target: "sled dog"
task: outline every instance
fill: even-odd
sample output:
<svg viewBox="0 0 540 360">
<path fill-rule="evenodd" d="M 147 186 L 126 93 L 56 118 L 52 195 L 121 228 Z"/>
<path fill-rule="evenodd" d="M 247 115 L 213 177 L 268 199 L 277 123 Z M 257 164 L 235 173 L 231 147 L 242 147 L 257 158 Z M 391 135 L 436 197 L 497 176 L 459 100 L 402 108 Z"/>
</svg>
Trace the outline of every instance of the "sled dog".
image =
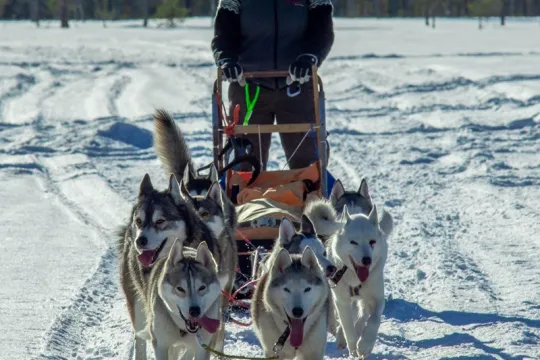
<svg viewBox="0 0 540 360">
<path fill-rule="evenodd" d="M 346 204 L 350 214 L 363 214 L 367 215 L 372 211 L 374 204 L 368 188 L 367 180 L 363 178 L 358 190 L 355 192 L 345 190 L 343 185 L 339 179 L 334 183 L 329 199 L 320 198 L 310 201 L 306 206 L 304 212 L 313 222 L 316 231 L 320 239 L 324 242 L 332 235 L 341 229 L 343 223 L 340 219 Z M 390 230 L 393 226 L 393 220 L 391 215 L 386 211 L 384 211 L 381 220 L 381 228 Z"/>
<path fill-rule="evenodd" d="M 328 277 L 333 276 L 336 271 L 336 267 L 327 259 L 327 251 L 322 241 L 318 239 L 313 223 L 306 215 L 302 215 L 300 230 L 296 232 L 294 225 L 288 218 L 284 217 L 281 219 L 278 237 L 273 245 L 271 253 L 258 266 L 257 278 L 261 275 L 264 267 L 273 262 L 273 260 L 279 253 L 281 249 L 285 249 L 291 254 L 302 254 L 304 250 L 308 247 L 313 251 L 323 272 Z"/>
<path fill-rule="evenodd" d="M 221 323 L 220 303 L 221 291 L 227 276 L 220 276 L 219 268 L 206 242 L 200 243 L 196 250 L 183 245 L 182 241 L 176 240 L 171 248 L 168 257 L 159 260 L 152 269 L 148 279 L 147 292 L 147 301 L 145 312 L 148 319 L 147 326 L 141 335 L 147 337 L 152 343 L 156 360 L 178 359 L 181 351 L 185 350 L 183 359 L 210 360 L 210 353 L 200 345 L 205 344 L 211 346 L 215 342 Z"/>
<path fill-rule="evenodd" d="M 327 340 L 327 332 L 330 298 L 330 290 L 327 280 L 318 263 L 316 256 L 310 247 L 306 247 L 302 254 L 290 254 L 283 247 L 272 260 L 269 270 L 263 274 L 257 285 L 254 293 L 251 312 L 255 333 L 262 345 L 265 357 L 274 356 L 274 345 L 280 338 L 282 348 L 279 352 L 279 359 L 322 360 L 324 356 Z"/>
<path fill-rule="evenodd" d="M 388 228 L 383 231 L 379 225 L 376 205 L 368 215 L 362 214 L 351 215 L 348 210 L 348 206 L 344 204 L 343 211 L 344 226 L 328 240 L 327 244 L 329 260 L 337 265 L 339 277 L 335 286 L 332 290 L 335 309 L 340 328 L 336 336 L 338 347 L 342 347 L 346 344 L 351 356 L 366 356 L 371 353 L 375 344 L 385 303 L 384 292 L 384 267 L 386 262 L 388 249 L 386 240 L 393 228 Z"/>
<path fill-rule="evenodd" d="M 220 272 L 229 274 L 235 272 L 236 248 L 230 246 L 225 242 L 218 242 L 212 231 L 197 214 L 191 205 L 185 202 L 180 193 L 179 185 L 174 175 L 170 176 L 168 189 L 160 192 L 154 188 L 147 173 L 140 184 L 137 201 L 132 209 L 129 221 L 122 228 L 119 234 L 118 247 L 120 271 L 120 283 L 125 297 L 130 318 L 135 331 L 135 360 L 146 360 L 146 342 L 136 334 L 145 326 L 146 318 L 143 311 L 149 274 L 154 264 L 159 260 L 167 256 L 171 248 L 172 240 L 177 239 L 190 247 L 195 247 L 203 241 L 206 241 L 218 265 Z"/>
<path fill-rule="evenodd" d="M 183 178 L 188 191 L 193 195 L 205 195 L 213 182 L 218 181 L 218 174 L 215 166 L 211 166 L 207 176 L 196 176 L 194 166 L 192 162 L 190 152 L 182 132 L 173 119 L 165 110 L 157 110 L 154 116 L 154 148 L 157 155 L 168 174 L 174 174 L 178 180 Z"/>
<path fill-rule="evenodd" d="M 213 182 L 208 189 L 205 195 L 194 195 L 193 192 L 190 193 L 186 185 L 186 176 L 180 183 L 181 193 L 185 201 L 189 203 L 193 206 L 200 216 L 210 227 L 218 238 L 225 229 L 233 237 L 236 226 L 236 210 L 234 205 L 226 195 L 217 180 Z M 186 172 L 190 171 L 186 167 Z M 216 168 L 212 165 L 214 169 Z"/>
</svg>

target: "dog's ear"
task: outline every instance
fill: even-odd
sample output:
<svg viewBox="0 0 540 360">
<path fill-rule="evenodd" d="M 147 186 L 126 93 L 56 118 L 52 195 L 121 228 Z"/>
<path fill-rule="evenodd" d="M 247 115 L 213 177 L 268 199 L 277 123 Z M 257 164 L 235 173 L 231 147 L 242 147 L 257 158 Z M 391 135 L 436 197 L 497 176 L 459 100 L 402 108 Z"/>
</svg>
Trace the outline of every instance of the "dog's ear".
<svg viewBox="0 0 540 360">
<path fill-rule="evenodd" d="M 179 262 L 183 259 L 183 243 L 180 239 L 176 238 L 173 243 L 169 252 L 168 259 L 168 266 L 171 267 L 178 263 Z"/>
<path fill-rule="evenodd" d="M 359 194 L 368 200 L 371 206 L 373 206 L 373 202 L 370 194 L 369 191 L 367 180 L 364 178 L 362 178 L 361 183 L 357 192 Z"/>
<path fill-rule="evenodd" d="M 281 248 L 276 258 L 272 267 L 272 269 L 273 273 L 279 275 L 283 273 L 292 263 L 292 260 L 289 253 L 286 249 L 282 248 Z"/>
<path fill-rule="evenodd" d="M 335 206 L 339 199 L 345 194 L 345 190 L 342 183 L 339 179 L 337 179 L 334 184 L 330 195 L 330 199 L 332 206 L 336 207 Z"/>
<path fill-rule="evenodd" d="M 344 205 L 342 214 L 342 218 L 345 222 L 349 222 L 351 219 L 350 213 L 349 213 L 347 205 Z"/>
<path fill-rule="evenodd" d="M 181 197 L 186 201 L 191 201 L 192 199 L 192 198 L 186 186 L 186 182 L 182 178 L 179 185 Z"/>
<path fill-rule="evenodd" d="M 143 178 L 140 184 L 139 191 L 139 197 L 143 197 L 142 196 L 151 194 L 154 189 L 152 184 L 150 178 L 149 174 L 146 173 Z"/>
<path fill-rule="evenodd" d="M 217 265 L 214 259 L 212 254 L 209 249 L 207 244 L 206 241 L 202 241 L 197 248 L 197 253 L 196 258 L 205 268 L 211 267 L 217 271 Z"/>
<path fill-rule="evenodd" d="M 302 265 L 311 270 L 315 270 L 320 269 L 318 261 L 315 254 L 313 250 L 310 246 L 308 246 L 303 250 L 301 261 Z"/>
<path fill-rule="evenodd" d="M 374 204 L 371 213 L 370 211 L 369 218 L 370 222 L 374 225 L 378 225 L 378 220 L 377 209 L 375 205 Z"/>
<path fill-rule="evenodd" d="M 385 210 L 384 209 L 379 225 L 382 231 L 388 236 L 392 233 L 393 229 L 393 218 L 389 212 Z"/>
<path fill-rule="evenodd" d="M 195 180 L 194 179 L 194 177 L 190 167 L 188 163 L 186 166 L 184 170 L 183 181 L 187 184 L 191 181 Z"/>
<path fill-rule="evenodd" d="M 301 232 L 303 233 L 307 236 L 314 236 L 317 234 L 316 233 L 313 222 L 311 221 L 307 215 L 303 214 L 302 213 Z"/>
<path fill-rule="evenodd" d="M 209 180 L 213 182 L 215 182 L 219 181 L 218 172 L 216 166 L 212 163 L 211 167 L 210 165 L 209 176 Z"/>
<path fill-rule="evenodd" d="M 294 226 L 291 221 L 287 218 L 283 217 L 280 224 L 279 231 L 279 242 L 280 242 L 282 246 L 289 244 L 292 240 L 293 237 L 296 233 Z"/>
<path fill-rule="evenodd" d="M 180 188 L 177 180 L 174 174 L 171 174 L 169 180 L 169 185 L 168 190 L 172 197 L 175 204 L 178 205 L 184 202 L 180 192 Z"/>
<path fill-rule="evenodd" d="M 221 209 L 224 209 L 223 196 L 223 192 L 219 182 L 215 181 L 214 181 L 208 190 L 206 197 L 207 199 L 211 199 L 216 202 Z"/>
</svg>

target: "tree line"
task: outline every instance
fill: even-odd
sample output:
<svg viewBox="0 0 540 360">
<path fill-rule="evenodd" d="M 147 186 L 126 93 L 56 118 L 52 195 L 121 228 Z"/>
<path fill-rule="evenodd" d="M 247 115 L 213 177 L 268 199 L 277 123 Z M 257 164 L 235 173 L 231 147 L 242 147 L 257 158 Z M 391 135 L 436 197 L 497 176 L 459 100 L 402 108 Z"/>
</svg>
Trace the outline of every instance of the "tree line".
<svg viewBox="0 0 540 360">
<path fill-rule="evenodd" d="M 142 19 L 144 27 L 150 18 L 167 18 L 172 25 L 175 19 L 180 19 L 190 16 L 214 16 L 218 0 L 0 0 L 0 19 L 30 19 L 39 24 L 39 20 L 60 19 L 63 27 L 69 27 L 68 19 L 81 20 L 105 20 Z M 425 17 L 427 25 L 430 18 L 441 17 L 482 17 L 499 16 L 503 25 L 505 16 L 540 16 L 540 0 L 333 0 L 335 11 L 335 16 L 342 17 Z"/>
</svg>

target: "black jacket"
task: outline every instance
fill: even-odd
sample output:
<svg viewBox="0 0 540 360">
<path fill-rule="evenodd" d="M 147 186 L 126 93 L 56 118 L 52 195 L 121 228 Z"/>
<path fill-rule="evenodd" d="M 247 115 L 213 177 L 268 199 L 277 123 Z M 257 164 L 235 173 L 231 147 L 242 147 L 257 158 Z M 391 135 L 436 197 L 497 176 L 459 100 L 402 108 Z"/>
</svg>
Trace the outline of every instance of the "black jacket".
<svg viewBox="0 0 540 360">
<path fill-rule="evenodd" d="M 334 42 L 333 22 L 332 18 L 333 8 L 331 0 L 220 0 L 215 19 L 214 34 L 211 46 L 217 66 L 226 59 L 230 58 L 238 61 L 245 71 L 280 70 L 288 70 L 290 65 L 302 54 L 311 54 L 317 56 L 319 68 L 326 58 Z M 286 87 L 285 78 L 282 79 L 257 79 L 257 83 L 273 89 Z"/>
</svg>

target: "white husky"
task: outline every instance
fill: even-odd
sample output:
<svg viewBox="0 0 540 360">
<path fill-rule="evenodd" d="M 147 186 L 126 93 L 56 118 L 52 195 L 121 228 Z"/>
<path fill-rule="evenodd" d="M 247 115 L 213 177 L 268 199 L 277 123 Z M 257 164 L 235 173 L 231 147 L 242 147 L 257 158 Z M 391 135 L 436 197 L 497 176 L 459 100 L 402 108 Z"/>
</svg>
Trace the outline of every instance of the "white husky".
<svg viewBox="0 0 540 360">
<path fill-rule="evenodd" d="M 270 264 L 270 269 L 262 275 L 254 292 L 251 313 L 254 322 L 255 332 L 262 345 L 266 357 L 274 355 L 274 344 L 278 343 L 283 348 L 279 351 L 279 359 L 322 360 L 324 356 L 327 340 L 327 333 L 330 304 L 330 289 L 324 273 L 318 263 L 316 256 L 310 247 L 306 247 L 302 254 L 290 254 L 286 249 L 282 248 Z"/>
<path fill-rule="evenodd" d="M 343 227 L 327 241 L 329 260 L 337 266 L 340 277 L 332 290 L 335 308 L 341 328 L 336 335 L 338 346 L 342 345 L 344 340 L 351 356 L 365 357 L 371 353 L 375 344 L 385 304 L 384 289 L 384 267 L 386 262 L 388 249 L 386 240 L 392 229 L 391 224 L 383 231 L 379 225 L 376 206 L 375 205 L 369 215 L 361 214 L 350 215 L 345 204 L 343 211 Z"/>
</svg>

